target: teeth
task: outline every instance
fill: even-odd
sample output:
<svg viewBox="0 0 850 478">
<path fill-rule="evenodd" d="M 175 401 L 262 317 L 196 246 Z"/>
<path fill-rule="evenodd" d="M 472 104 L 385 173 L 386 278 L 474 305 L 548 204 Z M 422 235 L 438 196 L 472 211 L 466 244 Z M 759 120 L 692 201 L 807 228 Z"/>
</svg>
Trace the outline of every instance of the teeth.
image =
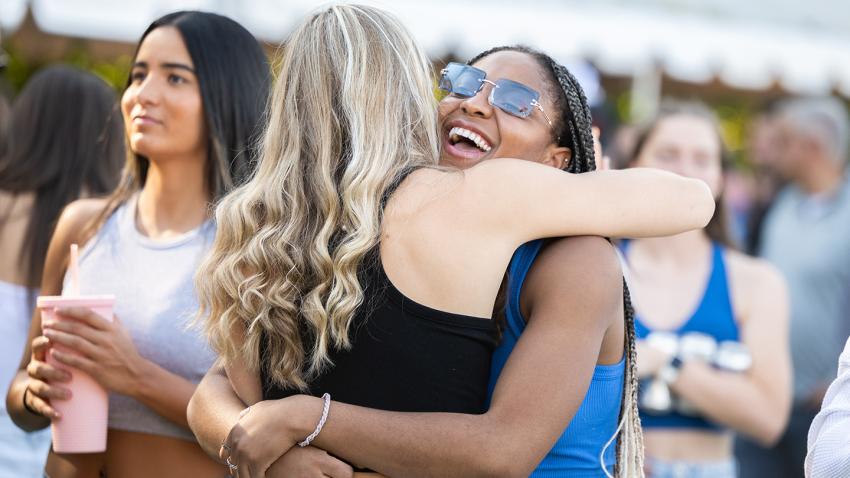
<svg viewBox="0 0 850 478">
<path fill-rule="evenodd" d="M 452 142 L 455 143 L 462 137 L 470 140 L 480 149 L 485 152 L 489 152 L 492 148 L 489 143 L 479 135 L 469 130 L 459 127 L 453 127 L 449 133 L 449 137 Z"/>
</svg>

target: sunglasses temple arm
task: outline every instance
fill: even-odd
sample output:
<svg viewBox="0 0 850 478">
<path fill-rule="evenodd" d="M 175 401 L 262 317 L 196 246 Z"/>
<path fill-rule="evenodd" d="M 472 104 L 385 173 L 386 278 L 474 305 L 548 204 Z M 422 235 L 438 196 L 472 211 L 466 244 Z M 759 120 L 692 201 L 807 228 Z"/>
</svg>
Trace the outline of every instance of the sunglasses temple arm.
<svg viewBox="0 0 850 478">
<path fill-rule="evenodd" d="M 550 118 L 541 105 L 537 102 L 535 102 L 534 105 L 543 115 L 550 127 L 550 128 L 554 128 L 554 126 Z"/>
</svg>

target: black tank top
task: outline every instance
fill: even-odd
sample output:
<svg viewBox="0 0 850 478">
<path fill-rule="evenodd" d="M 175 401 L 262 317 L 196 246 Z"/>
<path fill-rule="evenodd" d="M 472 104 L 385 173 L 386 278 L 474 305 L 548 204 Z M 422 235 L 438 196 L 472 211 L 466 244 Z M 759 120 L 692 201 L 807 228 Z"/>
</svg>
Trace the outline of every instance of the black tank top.
<svg viewBox="0 0 850 478">
<path fill-rule="evenodd" d="M 379 262 L 372 270 L 364 292 L 366 300 L 354 316 L 349 330 L 352 346 L 347 350 L 332 350 L 331 355 L 334 365 L 308 383 L 310 395 L 320 396 L 327 391 L 335 401 L 389 411 L 479 413 L 485 412 L 491 357 L 499 339 L 495 320 L 475 318 L 436 310 L 410 300 L 394 287 Z M 271 383 L 267 374 L 262 373 L 263 399 L 277 399 L 300 393 L 294 389 L 285 389 Z"/>
<path fill-rule="evenodd" d="M 320 375 L 308 381 L 309 393 L 317 397 L 327 392 L 337 401 L 381 410 L 407 412 L 449 412 L 478 414 L 486 411 L 487 395 L 491 358 L 500 337 L 496 321 L 439 311 L 415 302 L 404 295 L 386 277 L 377 247 L 364 261 L 360 280 L 364 287 L 364 304 L 355 312 L 349 331 L 352 347 L 347 350 L 331 350 L 333 365 Z M 263 399 L 278 399 L 297 394 L 299 390 L 283 388 L 272 383 L 267 373 L 262 371 Z M 387 192 L 385 199 L 407 175 L 403 174 Z"/>
</svg>

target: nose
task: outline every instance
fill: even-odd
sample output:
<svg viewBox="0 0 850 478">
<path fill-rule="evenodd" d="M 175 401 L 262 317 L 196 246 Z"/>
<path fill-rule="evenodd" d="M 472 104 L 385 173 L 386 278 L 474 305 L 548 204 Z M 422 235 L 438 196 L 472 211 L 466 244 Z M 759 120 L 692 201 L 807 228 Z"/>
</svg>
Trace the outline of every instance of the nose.
<svg viewBox="0 0 850 478">
<path fill-rule="evenodd" d="M 466 115 L 484 118 L 489 118 L 493 115 L 493 110 L 492 106 L 489 102 L 489 98 L 490 90 L 494 87 L 493 83 L 485 79 L 481 88 L 474 96 L 464 99 L 461 104 L 461 109 Z"/>
<path fill-rule="evenodd" d="M 151 105 L 155 105 L 159 103 L 161 95 L 161 90 L 159 82 L 154 74 L 148 74 L 143 81 L 139 85 L 136 90 L 136 98 L 137 102 L 144 106 Z"/>
</svg>

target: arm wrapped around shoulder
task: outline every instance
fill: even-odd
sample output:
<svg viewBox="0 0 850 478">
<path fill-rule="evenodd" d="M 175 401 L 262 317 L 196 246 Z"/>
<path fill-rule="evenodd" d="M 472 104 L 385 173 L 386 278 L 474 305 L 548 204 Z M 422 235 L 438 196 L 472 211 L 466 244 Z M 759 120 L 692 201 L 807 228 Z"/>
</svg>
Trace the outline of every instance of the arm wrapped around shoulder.
<svg viewBox="0 0 850 478">
<path fill-rule="evenodd" d="M 496 159 L 483 162 L 465 172 L 463 189 L 474 199 L 466 204 L 475 204 L 481 217 L 491 219 L 493 228 L 505 228 L 508 224 L 521 241 L 544 237 L 591 235 L 611 237 L 648 237 L 672 235 L 706 226 L 714 214 L 715 202 L 712 192 L 704 182 L 660 170 L 639 168 L 617 171 L 600 171 L 581 174 L 572 174 L 547 166 L 531 162 L 512 159 Z"/>
</svg>

